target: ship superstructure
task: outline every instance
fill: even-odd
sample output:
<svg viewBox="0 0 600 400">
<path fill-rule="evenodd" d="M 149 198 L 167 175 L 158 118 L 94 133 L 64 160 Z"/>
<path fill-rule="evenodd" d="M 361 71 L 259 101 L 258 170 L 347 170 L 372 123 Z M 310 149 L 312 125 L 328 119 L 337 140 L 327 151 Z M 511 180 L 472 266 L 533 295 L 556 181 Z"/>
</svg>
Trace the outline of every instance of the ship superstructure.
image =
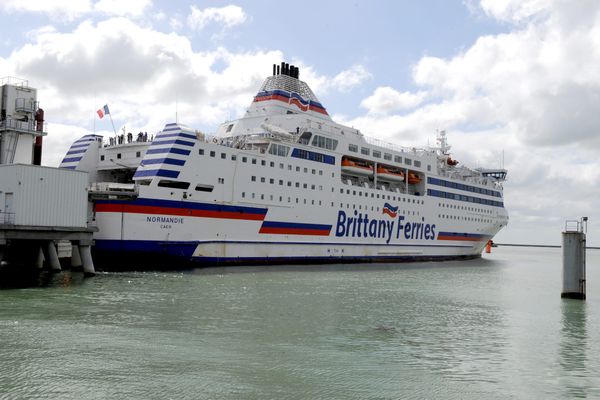
<svg viewBox="0 0 600 400">
<path fill-rule="evenodd" d="M 73 143 L 61 167 L 88 170 L 93 180 L 90 193 L 94 215 L 99 231 L 95 236 L 98 264 L 124 257 L 140 267 L 152 260 L 164 267 L 167 258 L 210 264 L 236 264 L 312 262 L 400 261 L 469 258 L 478 257 L 486 243 L 509 221 L 503 201 L 504 169 L 469 169 L 451 158 L 445 132 L 438 133 L 438 147 L 421 149 L 401 147 L 364 136 L 359 130 L 335 123 L 306 83 L 299 80 L 299 68 L 283 63 L 273 66 L 273 75 L 267 78 L 242 118 L 222 124 L 215 135 L 208 135 L 177 123 L 168 124 L 150 141 L 139 135 L 137 140 L 104 142 L 100 136 L 88 135 Z"/>
</svg>

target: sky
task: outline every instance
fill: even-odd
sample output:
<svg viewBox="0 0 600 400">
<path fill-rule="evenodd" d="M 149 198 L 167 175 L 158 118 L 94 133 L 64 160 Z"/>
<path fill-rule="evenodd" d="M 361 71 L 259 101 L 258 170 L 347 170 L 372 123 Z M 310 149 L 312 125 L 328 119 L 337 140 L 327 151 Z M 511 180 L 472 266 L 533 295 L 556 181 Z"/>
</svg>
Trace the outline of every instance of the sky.
<svg viewBox="0 0 600 400">
<path fill-rule="evenodd" d="M 434 143 L 437 130 L 447 130 L 453 158 L 470 167 L 505 168 L 509 171 L 504 193 L 511 222 L 495 239 L 498 243 L 559 244 L 566 221 L 588 216 L 588 246 L 600 246 L 600 4 L 597 0 L 422 0 L 320 1 L 284 2 L 278 1 L 40 0 L 0 0 L 0 75 L 27 79 L 38 91 L 39 106 L 45 110 L 48 136 L 44 140 L 43 165 L 57 166 L 73 140 L 87 133 L 112 134 L 110 119 L 99 119 L 95 111 L 107 103 L 117 130 L 157 132 L 174 119 L 211 134 L 222 122 L 242 116 L 264 79 L 272 73 L 272 64 L 285 61 L 300 67 L 300 78 L 306 81 L 335 121 L 360 129 L 365 135 L 401 145 L 423 147 Z"/>
</svg>

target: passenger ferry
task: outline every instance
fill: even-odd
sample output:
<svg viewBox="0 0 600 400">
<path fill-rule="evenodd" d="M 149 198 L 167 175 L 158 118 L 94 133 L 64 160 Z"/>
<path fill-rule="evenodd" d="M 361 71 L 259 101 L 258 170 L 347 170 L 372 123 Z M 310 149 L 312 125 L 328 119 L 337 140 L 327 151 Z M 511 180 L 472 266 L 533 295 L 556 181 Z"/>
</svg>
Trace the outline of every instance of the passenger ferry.
<svg viewBox="0 0 600 400">
<path fill-rule="evenodd" d="M 274 67 L 242 118 L 222 124 L 215 135 L 209 135 L 178 123 L 169 123 L 150 140 L 142 133 L 124 138 L 113 138 L 107 143 L 99 135 L 87 135 L 74 142 L 61 163 L 61 167 L 88 171 L 90 178 L 90 213 L 98 228 L 95 238 L 95 261 L 99 266 L 158 267 L 178 266 L 187 261 L 206 265 L 239 264 L 374 262 L 462 259 L 480 257 L 485 244 L 509 222 L 502 195 L 505 169 L 469 169 L 451 158 L 445 132 L 438 132 L 437 147 L 406 148 L 364 136 L 360 131 L 334 122 L 307 84 L 299 79 L 299 68 L 285 63 Z"/>
</svg>

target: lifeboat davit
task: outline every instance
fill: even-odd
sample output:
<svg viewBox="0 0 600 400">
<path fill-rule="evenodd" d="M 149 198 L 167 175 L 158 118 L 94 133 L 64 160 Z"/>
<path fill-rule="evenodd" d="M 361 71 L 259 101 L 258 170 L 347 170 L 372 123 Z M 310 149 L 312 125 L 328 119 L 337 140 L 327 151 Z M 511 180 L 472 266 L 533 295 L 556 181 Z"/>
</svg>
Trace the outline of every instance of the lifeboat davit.
<svg viewBox="0 0 600 400">
<path fill-rule="evenodd" d="M 378 166 L 377 169 L 377 175 L 378 179 L 383 180 L 395 182 L 400 182 L 404 181 L 404 174 L 402 171 L 398 171 L 392 170 L 382 166 Z"/>
<path fill-rule="evenodd" d="M 343 158 L 341 162 L 341 167 L 342 171 L 351 174 L 357 175 L 368 176 L 372 175 L 373 171 L 373 167 L 364 162 L 355 161 L 345 158 Z"/>
<path fill-rule="evenodd" d="M 420 178 L 417 174 L 410 172 L 408 174 L 408 183 L 411 184 L 417 184 L 421 182 L 421 176 Z"/>
</svg>

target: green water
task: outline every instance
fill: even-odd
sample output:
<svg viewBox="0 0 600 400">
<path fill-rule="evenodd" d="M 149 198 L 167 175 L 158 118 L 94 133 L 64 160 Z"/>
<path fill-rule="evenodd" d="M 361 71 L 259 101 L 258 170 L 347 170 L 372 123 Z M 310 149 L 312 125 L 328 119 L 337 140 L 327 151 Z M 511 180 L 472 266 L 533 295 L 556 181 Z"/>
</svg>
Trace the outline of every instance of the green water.
<svg viewBox="0 0 600 400">
<path fill-rule="evenodd" d="M 600 398 L 600 251 L 588 250 L 588 301 L 561 300 L 561 250 L 501 247 L 479 260 L 460 262 L 312 267 L 257 267 L 209 269 L 170 273 L 107 273 L 85 280 L 81 274 L 66 272 L 41 279 L 32 287 L 0 290 L 0 399 L 403 399 L 407 398 L 482 399 L 529 399 Z"/>
</svg>

